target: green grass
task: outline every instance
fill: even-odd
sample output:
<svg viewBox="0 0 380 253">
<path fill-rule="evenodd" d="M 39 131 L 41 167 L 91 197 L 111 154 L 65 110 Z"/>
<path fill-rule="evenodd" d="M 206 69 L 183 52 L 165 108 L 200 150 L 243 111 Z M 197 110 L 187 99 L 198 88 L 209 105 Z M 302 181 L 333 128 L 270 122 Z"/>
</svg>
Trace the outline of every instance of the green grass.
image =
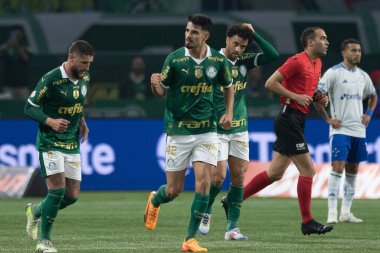
<svg viewBox="0 0 380 253">
<path fill-rule="evenodd" d="M 162 206 L 156 231 L 149 231 L 144 228 L 143 216 L 148 192 L 82 192 L 78 203 L 60 212 L 53 229 L 52 239 L 59 252 L 180 252 L 182 242 L 186 233 L 193 193 L 183 193 L 179 198 L 172 202 Z M 210 233 L 206 236 L 198 235 L 201 245 L 208 248 L 209 252 L 342 252 L 380 252 L 380 245 L 379 220 L 380 209 L 378 200 L 355 200 L 353 210 L 357 216 L 364 219 L 365 223 L 361 224 L 337 224 L 332 232 L 324 235 L 303 236 L 300 231 L 300 217 L 297 199 L 269 199 L 257 198 L 246 201 L 243 206 L 239 226 L 242 232 L 249 236 L 249 240 L 241 242 L 233 241 L 224 241 L 225 223 L 224 213 L 219 203 L 220 198 L 226 194 L 222 192 L 218 197 L 214 207 Z M 25 230 L 25 220 L 24 205 L 28 202 L 38 202 L 40 198 L 34 199 L 6 199 L 0 200 L 0 252 L 34 252 L 36 243 L 27 237 Z M 327 200 L 313 200 L 312 205 L 313 216 L 317 221 L 326 222 Z"/>
</svg>

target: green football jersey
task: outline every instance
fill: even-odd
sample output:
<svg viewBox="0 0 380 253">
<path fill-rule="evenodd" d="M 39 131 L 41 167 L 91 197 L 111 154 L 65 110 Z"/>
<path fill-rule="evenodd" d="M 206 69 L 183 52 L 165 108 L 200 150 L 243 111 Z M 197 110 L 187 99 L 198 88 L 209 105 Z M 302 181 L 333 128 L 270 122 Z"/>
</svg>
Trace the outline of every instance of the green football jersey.
<svg viewBox="0 0 380 253">
<path fill-rule="evenodd" d="M 32 106 L 41 108 L 42 112 L 49 117 L 54 119 L 61 118 L 68 120 L 70 123 L 65 133 L 60 133 L 56 132 L 49 127 L 43 124 L 39 124 L 37 139 L 37 149 L 41 152 L 56 150 L 65 153 L 79 153 L 79 125 L 82 115 L 83 117 L 85 95 L 86 95 L 90 77 L 87 72 L 83 78 L 84 79 L 74 81 L 69 79 L 62 65 L 62 66 L 54 69 L 43 76 L 30 96 L 28 101 Z"/>
<path fill-rule="evenodd" d="M 207 54 L 204 60 L 200 60 L 192 58 L 187 48 L 183 47 L 171 53 L 166 59 L 162 71 L 162 80 L 161 85 L 167 89 L 167 96 L 164 121 L 164 130 L 167 134 L 174 135 L 181 135 L 200 134 L 210 132 L 215 132 L 217 127 L 215 110 L 213 103 L 213 93 L 218 84 L 224 87 L 229 87 L 232 83 L 231 73 L 226 58 L 217 51 L 207 46 Z"/>
<path fill-rule="evenodd" d="M 234 99 L 233 117 L 232 126 L 229 130 L 225 130 L 218 125 L 217 132 L 221 134 L 231 134 L 236 133 L 243 132 L 248 130 L 247 122 L 248 120 L 246 103 L 247 71 L 257 66 L 255 61 L 257 54 L 255 53 L 245 53 L 240 56 L 235 62 L 228 61 L 231 71 L 233 79 L 233 84 L 235 92 Z M 225 103 L 223 93 L 223 87 L 219 85 L 214 94 L 214 98 L 215 106 L 217 113 L 217 120 L 219 120 L 225 112 Z M 222 49 L 219 53 L 223 53 Z"/>
</svg>

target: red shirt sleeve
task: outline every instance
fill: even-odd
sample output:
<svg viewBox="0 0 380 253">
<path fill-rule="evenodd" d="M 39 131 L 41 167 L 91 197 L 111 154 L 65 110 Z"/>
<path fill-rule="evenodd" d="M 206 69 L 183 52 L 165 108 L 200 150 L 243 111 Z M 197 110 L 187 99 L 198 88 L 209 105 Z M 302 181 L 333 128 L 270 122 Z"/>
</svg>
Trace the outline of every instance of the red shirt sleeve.
<svg viewBox="0 0 380 253">
<path fill-rule="evenodd" d="M 299 64 L 298 57 L 293 56 L 293 57 L 288 58 L 286 62 L 280 67 L 276 70 L 278 71 L 282 74 L 285 79 L 290 79 L 299 68 Z"/>
</svg>

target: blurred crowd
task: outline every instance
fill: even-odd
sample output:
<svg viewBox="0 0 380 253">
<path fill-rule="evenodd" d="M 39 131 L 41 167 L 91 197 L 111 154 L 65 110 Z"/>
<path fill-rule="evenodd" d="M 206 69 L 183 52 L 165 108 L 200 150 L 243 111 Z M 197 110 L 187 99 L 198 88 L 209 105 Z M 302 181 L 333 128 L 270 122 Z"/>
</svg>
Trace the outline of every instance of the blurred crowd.
<svg viewBox="0 0 380 253">
<path fill-rule="evenodd" d="M 207 12 L 209 11 L 218 12 L 246 10 L 292 10 L 312 12 L 327 11 L 331 10 L 353 12 L 368 9 L 380 9 L 380 1 L 366 0 L 336 0 L 332 1 L 320 0 L 289 0 L 285 1 L 271 0 L 262 1 L 252 0 L 196 0 L 192 1 L 186 0 L 114 0 L 110 1 L 104 0 L 0 0 L 0 14 L 16 14 L 42 12 L 82 12 L 95 11 L 113 13 L 118 13 L 123 12 L 127 13 L 178 12 L 189 12 L 188 8 L 192 8 L 191 12 Z"/>
<path fill-rule="evenodd" d="M 26 99 L 29 93 L 29 90 L 27 85 L 28 75 L 27 77 L 28 69 L 28 64 L 30 60 L 31 56 L 30 52 L 27 49 L 27 43 L 24 31 L 21 26 L 14 26 L 11 31 L 7 40 L 0 45 L 0 59 L 3 63 L 3 79 L 2 84 L 0 87 L 0 98 L 5 99 L 15 99 L 19 98 L 22 99 Z"/>
</svg>

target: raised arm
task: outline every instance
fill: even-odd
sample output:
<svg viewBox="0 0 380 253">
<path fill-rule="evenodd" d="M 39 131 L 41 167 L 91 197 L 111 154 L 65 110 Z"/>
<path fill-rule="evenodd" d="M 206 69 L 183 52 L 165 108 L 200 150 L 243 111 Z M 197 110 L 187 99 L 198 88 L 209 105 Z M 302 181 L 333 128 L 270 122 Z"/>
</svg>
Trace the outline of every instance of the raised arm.
<svg viewBox="0 0 380 253">
<path fill-rule="evenodd" d="M 164 97 L 166 94 L 166 89 L 161 85 L 162 75 L 159 73 L 153 73 L 151 76 L 151 88 L 153 93 L 155 97 L 160 98 Z"/>
<path fill-rule="evenodd" d="M 242 24 L 249 28 L 253 31 L 253 38 L 257 43 L 263 52 L 258 54 L 256 65 L 258 66 L 262 66 L 269 63 L 274 61 L 275 60 L 279 57 L 279 54 L 277 50 L 268 42 L 257 33 L 254 29 L 251 24 L 247 23 Z"/>
</svg>

